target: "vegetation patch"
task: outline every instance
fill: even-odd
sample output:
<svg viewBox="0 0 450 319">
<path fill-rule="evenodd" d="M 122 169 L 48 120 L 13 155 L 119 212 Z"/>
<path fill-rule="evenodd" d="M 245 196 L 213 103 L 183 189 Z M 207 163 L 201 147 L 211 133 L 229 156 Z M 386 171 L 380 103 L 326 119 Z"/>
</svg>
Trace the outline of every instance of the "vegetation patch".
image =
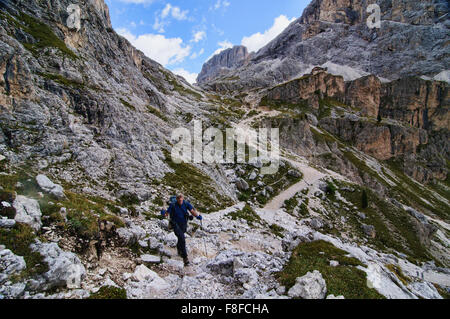
<svg viewBox="0 0 450 319">
<path fill-rule="evenodd" d="M 244 208 L 241 210 L 229 213 L 228 216 L 229 216 L 234 220 L 242 219 L 247 221 L 250 226 L 254 226 L 255 223 L 261 223 L 261 218 L 256 213 L 250 206 L 250 205 L 246 204 Z"/>
<path fill-rule="evenodd" d="M 63 40 L 57 37 L 49 26 L 33 17 L 22 12 L 18 15 L 13 17 L 8 14 L 2 15 L 6 17 L 11 24 L 32 36 L 37 41 L 33 43 L 23 42 L 21 44 L 36 56 L 40 53 L 41 50 L 49 47 L 53 47 L 58 49 L 65 55 L 73 60 L 78 59 L 77 55 L 67 47 Z"/>
<path fill-rule="evenodd" d="M 19 276 L 13 280 L 15 281 L 19 281 L 23 278 L 28 278 L 48 271 L 48 264 L 44 261 L 44 257 L 40 253 L 32 251 L 29 246 L 33 243 L 36 237 L 32 228 L 26 224 L 16 223 L 16 225 L 11 229 L 0 228 L 0 245 L 3 245 L 17 255 L 23 257 L 26 263 L 26 267 Z"/>
<path fill-rule="evenodd" d="M 395 274 L 398 279 L 406 286 L 411 282 L 411 279 L 405 275 L 404 274 L 400 267 L 397 266 L 392 264 L 385 265 L 391 272 Z"/>
<path fill-rule="evenodd" d="M 191 202 L 199 211 L 207 213 L 219 210 L 232 205 L 233 203 L 231 199 L 218 193 L 214 186 L 214 181 L 208 176 L 191 164 L 183 163 L 178 164 L 172 161 L 170 153 L 168 151 L 164 151 L 166 163 L 175 172 L 166 174 L 163 180 L 165 184 L 175 189 L 176 192 L 183 192 L 186 198 L 190 198 Z"/>
<path fill-rule="evenodd" d="M 127 294 L 125 289 L 123 288 L 116 287 L 112 286 L 104 286 L 100 288 L 98 292 L 91 294 L 88 299 L 105 299 L 116 300 L 127 299 Z"/>
<path fill-rule="evenodd" d="M 286 230 L 282 227 L 276 224 L 271 224 L 269 228 L 273 234 L 281 238 L 284 238 L 283 232 Z"/>
<path fill-rule="evenodd" d="M 321 273 L 324 278 L 327 285 L 327 295 L 334 294 L 335 296 L 342 295 L 347 299 L 380 299 L 385 298 L 374 289 L 368 288 L 367 283 L 366 273 L 355 267 L 360 266 L 364 266 L 357 258 L 347 257 L 348 253 L 325 241 L 314 241 L 316 242 L 303 243 L 295 248 L 288 263 L 282 271 L 277 274 L 278 280 L 289 290 L 295 283 L 297 277 L 301 277 L 312 271 L 317 270 Z M 339 262 L 339 266 L 335 267 L 330 266 L 331 259 Z"/>
<path fill-rule="evenodd" d="M 368 239 L 371 244 L 384 251 L 392 249 L 403 253 L 410 256 L 410 261 L 417 263 L 419 261 L 426 261 L 433 260 L 432 256 L 428 254 L 426 249 L 422 244 L 418 235 L 417 227 L 412 218 L 408 213 L 392 204 L 379 197 L 376 193 L 369 189 L 352 185 L 352 187 L 356 189 L 352 192 L 341 188 L 339 193 L 344 197 L 368 217 L 363 223 L 375 226 L 376 232 L 376 237 Z M 363 238 L 364 234 L 362 231 L 360 223 L 355 216 L 351 216 L 348 221 L 355 225 L 354 232 Z M 362 200 L 365 191 L 368 203 L 367 208 L 363 208 L 364 201 Z"/>
<path fill-rule="evenodd" d="M 42 77 L 46 79 L 51 80 L 60 84 L 67 87 L 72 87 L 78 89 L 82 89 L 85 87 L 83 83 L 80 83 L 76 81 L 66 78 L 61 75 L 57 74 L 45 73 L 39 73 Z"/>
<path fill-rule="evenodd" d="M 121 103 L 127 108 L 131 110 L 136 111 L 136 108 L 128 102 L 123 99 L 120 99 Z"/>
<path fill-rule="evenodd" d="M 158 109 L 149 105 L 148 104 L 147 109 L 149 112 L 150 113 L 156 116 L 165 121 L 167 121 L 167 117 L 161 113 L 162 112 Z"/>
</svg>

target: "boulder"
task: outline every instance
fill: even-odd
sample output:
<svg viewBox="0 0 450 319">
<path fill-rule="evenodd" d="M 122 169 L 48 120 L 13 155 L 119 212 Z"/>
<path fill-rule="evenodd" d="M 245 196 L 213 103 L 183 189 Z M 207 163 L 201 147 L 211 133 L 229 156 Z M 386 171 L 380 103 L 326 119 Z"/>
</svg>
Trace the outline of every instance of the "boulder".
<svg viewBox="0 0 450 319">
<path fill-rule="evenodd" d="M 124 245 L 131 245 L 136 243 L 140 240 L 144 238 L 146 234 L 145 230 L 141 227 L 140 226 L 132 225 L 131 227 L 127 228 L 120 228 L 116 231 L 119 237 Z"/>
<path fill-rule="evenodd" d="M 15 218 L 14 218 L 16 222 L 28 224 L 31 227 L 36 231 L 39 231 L 42 226 L 42 222 L 41 219 L 42 215 L 39 204 L 37 200 L 31 199 L 21 195 L 18 195 L 13 203 L 13 207 L 15 208 L 16 212 Z"/>
<path fill-rule="evenodd" d="M 292 169 L 288 171 L 288 175 L 295 178 L 299 178 L 302 177 L 302 174 L 297 170 Z"/>
<path fill-rule="evenodd" d="M 326 295 L 327 290 L 326 283 L 319 271 L 315 270 L 312 272 L 308 272 L 305 276 L 296 278 L 296 284 L 288 291 L 288 295 L 293 298 L 312 299 L 324 299 Z"/>
<path fill-rule="evenodd" d="M 376 236 L 376 231 L 374 226 L 370 225 L 362 225 L 362 228 L 364 232 L 367 236 L 371 238 L 375 238 Z"/>
<path fill-rule="evenodd" d="M 41 174 L 36 177 L 36 180 L 40 188 L 44 191 L 53 195 L 59 199 L 61 199 L 65 197 L 64 190 L 62 186 L 54 183 L 46 176 Z"/>
<path fill-rule="evenodd" d="M 241 191 L 245 191 L 249 189 L 249 185 L 246 181 L 241 178 L 236 182 L 236 187 Z"/>
<path fill-rule="evenodd" d="M 334 260 L 332 260 L 331 259 L 330 264 L 331 267 L 335 267 L 339 266 L 339 262 Z"/>
<path fill-rule="evenodd" d="M 2 218 L 0 220 L 0 228 L 11 228 L 15 226 L 16 222 L 14 219 Z"/>
<path fill-rule="evenodd" d="M 76 289 L 81 287 L 81 283 L 86 275 L 86 271 L 85 268 L 76 254 L 62 250 L 56 243 L 41 243 L 40 241 L 36 240 L 37 241 L 29 246 L 33 251 L 38 252 L 44 257 L 44 262 L 46 262 L 48 266 L 48 271 L 41 275 L 41 278 L 34 282 L 34 289 L 39 290 L 46 290 L 59 287 L 66 287 L 70 289 Z"/>
</svg>

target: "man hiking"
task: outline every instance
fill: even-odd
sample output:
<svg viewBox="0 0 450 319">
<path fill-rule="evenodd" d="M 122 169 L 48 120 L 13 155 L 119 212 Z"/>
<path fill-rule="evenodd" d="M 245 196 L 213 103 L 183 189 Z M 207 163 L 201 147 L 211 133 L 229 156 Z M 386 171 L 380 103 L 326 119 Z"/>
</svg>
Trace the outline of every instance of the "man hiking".
<svg viewBox="0 0 450 319">
<path fill-rule="evenodd" d="M 162 213 L 165 217 L 170 216 L 170 225 L 173 229 L 175 234 L 178 239 L 177 246 L 178 255 L 183 258 L 185 266 L 189 266 L 189 261 L 186 248 L 185 235 L 187 228 L 188 221 L 190 213 L 199 220 L 203 219 L 202 217 L 194 208 L 189 202 L 184 200 L 184 196 L 180 194 L 176 196 L 176 202 L 170 204 L 169 208 L 165 212 L 163 209 Z"/>
</svg>

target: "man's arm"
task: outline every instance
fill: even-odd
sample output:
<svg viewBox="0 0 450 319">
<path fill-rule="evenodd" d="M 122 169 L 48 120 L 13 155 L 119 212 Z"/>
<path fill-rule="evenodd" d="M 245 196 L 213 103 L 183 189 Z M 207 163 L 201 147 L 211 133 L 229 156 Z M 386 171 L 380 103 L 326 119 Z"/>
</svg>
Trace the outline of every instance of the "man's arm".
<svg viewBox="0 0 450 319">
<path fill-rule="evenodd" d="M 200 213 L 196 211 L 194 207 L 189 203 L 188 203 L 187 207 L 189 211 L 194 217 L 199 218 L 200 214 Z"/>
</svg>

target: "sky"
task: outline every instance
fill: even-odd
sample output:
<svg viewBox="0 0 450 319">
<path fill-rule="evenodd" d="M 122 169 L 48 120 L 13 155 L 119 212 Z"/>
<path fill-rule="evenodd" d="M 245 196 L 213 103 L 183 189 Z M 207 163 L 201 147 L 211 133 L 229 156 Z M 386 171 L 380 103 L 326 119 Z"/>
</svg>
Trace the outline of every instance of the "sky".
<svg viewBox="0 0 450 319">
<path fill-rule="evenodd" d="M 109 7 L 112 25 L 116 32 L 128 39 L 133 45 L 147 55 L 175 73 L 182 76 L 193 84 L 204 63 L 215 54 L 234 45 L 244 44 L 250 52 L 258 50 L 284 30 L 290 23 L 300 16 L 310 0 L 191 0 L 187 1 L 175 0 L 104 0 Z"/>
</svg>

